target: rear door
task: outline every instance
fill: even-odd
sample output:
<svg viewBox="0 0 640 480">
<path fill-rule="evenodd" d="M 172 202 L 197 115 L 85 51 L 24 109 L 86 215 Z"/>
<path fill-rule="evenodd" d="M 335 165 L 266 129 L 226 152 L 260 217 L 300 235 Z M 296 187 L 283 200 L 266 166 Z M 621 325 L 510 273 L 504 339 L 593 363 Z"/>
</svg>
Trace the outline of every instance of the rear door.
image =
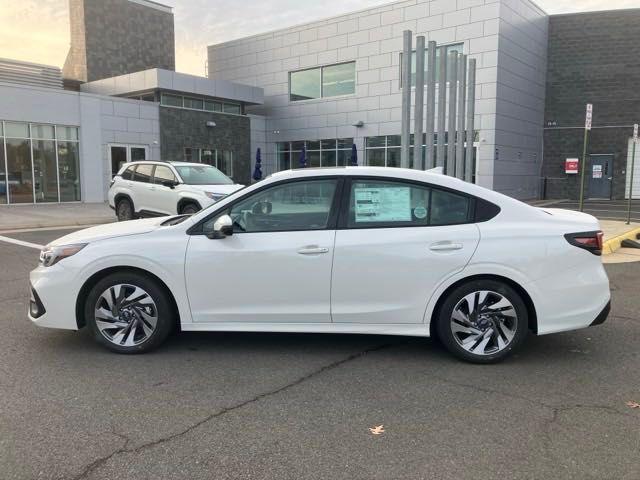
<svg viewBox="0 0 640 480">
<path fill-rule="evenodd" d="M 331 293 L 331 305 L 332 321 L 336 323 L 414 324 L 422 322 L 427 303 L 434 289 L 446 278 L 462 270 L 470 260 L 479 242 L 479 230 L 472 222 L 474 203 L 472 198 L 458 192 L 434 188 L 427 185 L 395 180 L 360 178 L 347 183 L 341 212 L 340 227 L 336 234 Z"/>
<path fill-rule="evenodd" d="M 170 167 L 161 165 L 156 165 L 153 178 L 152 187 L 150 191 L 150 200 L 153 211 L 169 215 L 177 213 L 178 195 L 175 186 L 173 188 L 162 184 L 168 182 L 172 182 L 176 183 L 177 179 Z"/>
<path fill-rule="evenodd" d="M 138 164 L 133 176 L 133 180 L 132 193 L 135 211 L 139 213 L 144 210 L 146 212 L 154 210 L 152 208 L 153 198 L 151 188 L 152 186 L 151 181 L 153 174 L 154 164 Z"/>
</svg>

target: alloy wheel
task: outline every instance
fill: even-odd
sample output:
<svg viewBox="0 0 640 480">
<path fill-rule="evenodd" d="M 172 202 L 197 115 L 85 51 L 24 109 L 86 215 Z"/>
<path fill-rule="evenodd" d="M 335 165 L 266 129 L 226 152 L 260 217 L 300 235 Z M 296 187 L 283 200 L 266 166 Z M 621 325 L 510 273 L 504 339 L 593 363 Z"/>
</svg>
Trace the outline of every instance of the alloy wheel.
<svg viewBox="0 0 640 480">
<path fill-rule="evenodd" d="M 518 326 L 518 319 L 516 311 L 512 303 L 503 295 L 494 291 L 480 290 L 465 295 L 456 305 L 453 310 L 450 321 L 451 330 L 454 338 L 458 345 L 468 352 L 477 355 L 492 355 L 505 349 L 511 342 L 516 334 Z"/>
<path fill-rule="evenodd" d="M 117 284 L 110 287 L 99 296 L 95 306 L 95 323 L 99 331 L 107 340 L 115 345 L 127 347 L 140 345 L 149 339 L 156 329 L 158 318 L 158 310 L 151 296 L 144 290 L 137 286 L 125 284 Z"/>
</svg>

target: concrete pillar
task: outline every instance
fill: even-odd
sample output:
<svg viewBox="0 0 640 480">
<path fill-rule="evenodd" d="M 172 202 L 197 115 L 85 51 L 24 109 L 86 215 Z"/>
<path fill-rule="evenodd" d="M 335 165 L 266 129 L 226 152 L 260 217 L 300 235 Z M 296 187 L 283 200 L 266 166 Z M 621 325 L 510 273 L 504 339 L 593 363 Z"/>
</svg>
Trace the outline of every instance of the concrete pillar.
<svg viewBox="0 0 640 480">
<path fill-rule="evenodd" d="M 464 178 L 466 182 L 471 182 L 473 177 L 473 145 L 475 133 L 474 129 L 475 105 L 476 69 L 476 60 L 472 58 L 468 62 L 467 99 L 467 111 L 466 132 L 467 145 L 465 163 L 465 173 Z"/>
<path fill-rule="evenodd" d="M 458 90 L 457 129 L 456 150 L 456 159 L 455 176 L 460 179 L 464 179 L 464 149 L 466 101 L 466 71 L 467 55 L 459 55 L 458 60 L 458 79 L 459 77 Z"/>
<path fill-rule="evenodd" d="M 424 35 L 416 37 L 416 74 L 414 119 L 415 123 L 414 134 L 414 161 L 413 168 L 423 170 L 424 168 L 424 152 L 422 140 L 423 136 L 424 99 L 424 87 L 425 39 Z"/>
<path fill-rule="evenodd" d="M 409 30 L 404 30 L 403 35 L 402 77 L 403 79 L 402 91 L 401 134 L 401 168 L 409 168 L 410 152 L 410 125 L 411 103 L 411 87 L 412 45 L 412 32 Z"/>
<path fill-rule="evenodd" d="M 437 132 L 437 145 L 436 166 L 445 168 L 445 133 L 446 111 L 446 84 L 447 68 L 446 47 L 440 47 L 439 69 L 438 82 L 438 109 Z"/>
<path fill-rule="evenodd" d="M 449 55 L 449 83 L 448 118 L 448 134 L 447 157 L 446 174 L 453 177 L 455 174 L 455 160 L 456 148 L 455 144 L 456 130 L 457 87 L 457 77 L 458 55 L 458 51 L 452 51 Z"/>
<path fill-rule="evenodd" d="M 427 63 L 427 88 L 426 111 L 426 134 L 425 169 L 429 169 L 435 167 L 434 148 L 435 111 L 435 97 L 436 75 L 436 53 L 437 45 L 435 41 L 428 42 Z"/>
</svg>

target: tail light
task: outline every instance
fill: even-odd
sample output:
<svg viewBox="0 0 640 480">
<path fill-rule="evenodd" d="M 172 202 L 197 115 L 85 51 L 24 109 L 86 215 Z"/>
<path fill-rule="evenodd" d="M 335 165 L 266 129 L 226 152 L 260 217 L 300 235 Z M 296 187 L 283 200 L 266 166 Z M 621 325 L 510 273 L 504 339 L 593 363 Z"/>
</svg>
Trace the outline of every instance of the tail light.
<svg viewBox="0 0 640 480">
<path fill-rule="evenodd" d="M 115 181 L 115 178 L 116 177 L 112 178 L 109 184 L 109 189 L 114 185 Z"/>
<path fill-rule="evenodd" d="M 603 247 L 603 231 L 592 231 L 590 232 L 585 232 L 565 234 L 566 240 L 572 245 L 586 250 L 595 255 L 601 255 Z"/>
</svg>

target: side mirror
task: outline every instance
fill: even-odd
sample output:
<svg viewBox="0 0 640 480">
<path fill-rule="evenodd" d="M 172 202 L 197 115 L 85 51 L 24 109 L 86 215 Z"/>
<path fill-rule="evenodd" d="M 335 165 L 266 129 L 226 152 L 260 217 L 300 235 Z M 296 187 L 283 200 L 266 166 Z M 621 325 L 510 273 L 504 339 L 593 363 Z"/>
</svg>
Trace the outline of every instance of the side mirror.
<svg viewBox="0 0 640 480">
<path fill-rule="evenodd" d="M 210 239 L 221 239 L 233 235 L 233 221 L 229 215 L 222 215 L 214 222 L 213 229 L 207 236 Z"/>
<path fill-rule="evenodd" d="M 162 185 L 171 189 L 174 189 L 178 184 L 178 182 L 170 180 L 166 180 L 161 183 Z"/>
</svg>

